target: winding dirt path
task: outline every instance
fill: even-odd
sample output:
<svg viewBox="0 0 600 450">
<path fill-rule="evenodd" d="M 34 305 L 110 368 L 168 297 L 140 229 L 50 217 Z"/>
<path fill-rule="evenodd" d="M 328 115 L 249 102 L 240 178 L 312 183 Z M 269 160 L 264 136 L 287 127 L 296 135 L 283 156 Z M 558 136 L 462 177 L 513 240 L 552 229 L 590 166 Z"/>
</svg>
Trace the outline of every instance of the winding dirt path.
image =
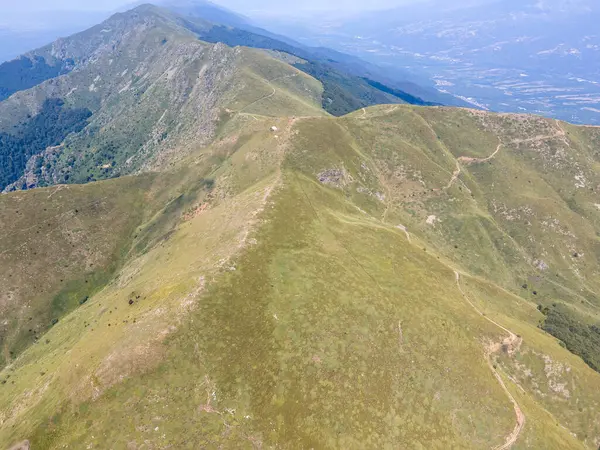
<svg viewBox="0 0 600 450">
<path fill-rule="evenodd" d="M 478 164 L 487 162 L 495 158 L 503 146 L 502 142 L 500 142 L 494 152 L 489 156 L 485 158 L 478 158 L 463 156 L 457 157 L 457 168 L 454 172 L 450 181 L 444 189 L 445 190 L 449 189 L 458 178 L 462 171 L 461 172 L 460 162 L 468 166 L 474 164 Z M 537 142 L 550 139 L 560 138 L 564 139 L 566 135 L 559 123 L 558 125 L 559 129 L 556 134 L 550 135 L 535 136 L 530 138 L 522 139 L 516 139 L 510 142 L 510 144 L 519 144 L 531 142 Z"/>
<path fill-rule="evenodd" d="M 456 168 L 452 175 L 452 176 L 449 182 L 444 188 L 443 190 L 448 190 L 454 183 L 458 178 L 460 175 L 462 171 L 460 164 L 460 157 L 456 162 Z"/>
<path fill-rule="evenodd" d="M 63 184 L 59 185 L 56 188 L 47 198 L 48 199 L 52 198 L 55 194 L 66 188 L 67 188 L 67 186 Z"/>
<path fill-rule="evenodd" d="M 272 97 L 274 96 L 276 92 L 276 88 L 272 88 L 273 90 L 271 93 L 264 96 L 250 103 L 237 112 L 240 113 L 241 113 L 245 110 L 249 108 L 257 103 Z"/>
<path fill-rule="evenodd" d="M 487 162 L 494 158 L 497 155 L 501 148 L 503 144 L 499 143 L 495 151 L 489 156 L 485 158 L 475 158 L 462 156 L 458 158 L 458 161 L 465 163 L 468 165 Z"/>
<path fill-rule="evenodd" d="M 402 230 L 405 234 L 409 243 L 411 243 L 411 238 L 410 234 L 407 229 L 404 225 L 400 224 L 401 225 L 397 225 L 396 228 Z"/>
<path fill-rule="evenodd" d="M 501 350 L 504 345 L 510 348 L 518 348 L 523 340 L 503 326 L 483 314 L 469 298 L 464 291 L 460 283 L 460 275 L 458 271 L 454 270 L 457 286 L 464 298 L 477 313 L 492 324 L 506 332 L 509 336 L 500 343 L 495 343 L 487 347 L 485 351 L 485 358 L 488 365 L 498 382 L 513 405 L 516 417 L 516 424 L 512 432 L 506 436 L 504 444 L 494 447 L 494 450 L 508 450 L 515 444 L 525 424 L 525 416 L 517 402 L 506 386 L 502 378 L 493 364 L 491 360 L 491 355 L 496 352 Z"/>
<path fill-rule="evenodd" d="M 237 112 L 240 113 L 244 112 L 247 108 L 249 108 L 257 103 L 270 98 L 274 96 L 276 94 L 277 88 L 272 85 L 273 82 L 279 80 L 279 79 L 292 78 L 297 76 L 297 74 L 293 74 L 289 75 L 286 75 L 274 78 L 275 79 L 270 80 L 266 80 L 267 84 L 274 90 L 269 94 L 267 94 L 260 98 L 252 102 L 245 106 Z"/>
<path fill-rule="evenodd" d="M 485 158 L 477 158 L 462 156 L 457 158 L 456 163 L 456 168 L 452 175 L 450 180 L 443 190 L 447 190 L 455 183 L 462 172 L 461 163 L 463 163 L 468 166 L 474 164 L 480 163 L 484 163 L 491 160 L 497 155 L 501 148 L 503 144 L 499 143 L 495 151 L 489 156 Z"/>
</svg>

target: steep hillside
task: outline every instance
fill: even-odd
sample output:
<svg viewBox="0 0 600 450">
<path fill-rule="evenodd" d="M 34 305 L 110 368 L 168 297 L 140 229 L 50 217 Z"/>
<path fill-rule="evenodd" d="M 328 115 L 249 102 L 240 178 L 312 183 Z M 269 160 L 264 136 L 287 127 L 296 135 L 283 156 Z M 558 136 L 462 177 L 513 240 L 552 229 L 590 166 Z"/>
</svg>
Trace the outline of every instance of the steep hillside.
<svg viewBox="0 0 600 450">
<path fill-rule="evenodd" d="M 324 49 L 305 47 L 269 36 L 257 34 L 260 30 L 255 31 L 233 28 L 223 25 L 206 26 L 204 21 L 197 22 L 193 17 L 182 21 L 183 25 L 196 33 L 200 39 L 209 42 L 220 42 L 233 46 L 245 46 L 281 52 L 301 59 L 293 62 L 294 66 L 319 80 L 324 86 L 322 101 L 323 108 L 332 115 L 339 116 L 367 106 L 390 103 L 406 103 L 420 105 L 435 105 L 436 103 L 423 99 L 402 89 L 388 79 L 382 79 L 378 72 L 365 69 L 370 65 L 345 55 Z M 391 84 L 389 86 L 368 77 L 373 77 Z M 362 71 L 356 67 L 363 65 Z"/>
<path fill-rule="evenodd" d="M 83 183 L 162 167 L 182 158 L 195 148 L 209 143 L 214 136 L 219 123 L 226 111 L 262 112 L 270 115 L 289 114 L 326 114 L 320 110 L 322 86 L 313 79 L 289 65 L 262 52 L 243 48 L 231 48 L 219 43 L 213 45 L 199 41 L 194 34 L 178 24 L 177 16 L 150 6 L 144 6 L 130 12 L 114 16 L 102 25 L 54 44 L 42 51 L 62 61 L 74 61 L 75 68 L 65 75 L 47 80 L 28 90 L 18 92 L 0 104 L 0 159 L 2 163 L 0 188 L 10 190 L 65 183 Z M 276 99 L 277 110 L 261 111 L 260 100 L 272 96 Z M 57 102 L 60 108 L 60 121 L 46 111 Z M 301 100 L 298 96 L 298 90 L 306 94 Z"/>
<path fill-rule="evenodd" d="M 0 260 L 0 283 L 2 290 L 0 305 L 3 320 L 0 330 L 0 344 L 3 350 L 0 365 L 4 366 L 29 345 L 36 342 L 63 315 L 83 303 L 111 278 L 125 254 L 136 227 L 141 221 L 144 195 L 150 180 L 124 178 L 112 183 L 81 186 L 59 186 L 55 188 L 0 196 L 0 223 L 2 230 Z"/>
<path fill-rule="evenodd" d="M 364 212 L 399 230 L 428 253 L 433 250 L 439 259 L 449 261 L 459 276 L 470 305 L 488 321 L 500 327 L 507 337 L 502 347 L 485 344 L 488 351 L 503 350 L 496 362 L 518 389 L 530 395 L 523 403 L 534 400 L 591 448 L 598 446 L 597 409 L 598 397 L 589 386 L 597 386 L 598 374 L 560 348 L 565 347 L 582 357 L 591 367 L 597 367 L 598 327 L 597 244 L 599 209 L 596 205 L 598 184 L 597 160 L 598 128 L 572 126 L 564 123 L 530 116 L 496 115 L 474 111 L 437 108 L 423 109 L 391 106 L 371 109 L 348 116 L 334 126 L 323 120 L 307 122 L 305 135 L 337 134 L 315 152 L 315 163 L 305 160 L 307 174 L 341 190 Z M 530 411 L 537 421 L 525 426 L 525 443 L 534 439 L 526 434 L 540 424 L 539 412 Z M 559 344 L 538 329 L 538 325 L 564 341 Z M 548 444 L 530 444 L 532 448 L 554 448 Z"/>
<path fill-rule="evenodd" d="M 386 221 L 399 221 L 411 228 L 421 229 L 423 237 L 437 246 L 444 246 L 447 257 L 460 257 L 468 271 L 488 276 L 519 293 L 524 283 L 529 283 L 529 298 L 538 302 L 555 292 L 555 285 L 567 286 L 572 293 L 580 293 L 593 303 L 598 304 L 596 238 L 600 209 L 596 202 L 599 183 L 597 146 L 600 133 L 597 128 L 579 128 L 561 122 L 523 115 L 495 115 L 468 110 L 430 109 L 415 109 L 399 107 L 382 107 L 364 116 L 359 112 L 344 119 L 356 142 L 375 159 L 379 172 Z M 490 253 L 468 254 L 472 247 L 490 249 Z M 537 289 L 539 297 L 531 297 L 531 289 Z"/>
<path fill-rule="evenodd" d="M 256 447 L 305 448 L 596 448 L 600 443 L 600 375 L 539 326 L 546 320 L 537 305 L 557 309 L 584 325 L 598 324 L 595 242 L 600 216 L 594 201 L 598 131 L 528 116 L 499 116 L 476 111 L 391 105 L 366 109 L 341 118 L 294 115 L 277 119 L 262 115 L 283 104 L 275 95 L 224 118 L 212 145 L 194 151 L 179 164 L 148 181 L 163 196 L 151 221 L 146 215 L 123 263 L 107 286 L 62 319 L 0 374 L 0 441 L 8 445 L 28 439 L 32 448 Z M 53 190 L 36 190 L 10 196 L 49 195 Z"/>
</svg>

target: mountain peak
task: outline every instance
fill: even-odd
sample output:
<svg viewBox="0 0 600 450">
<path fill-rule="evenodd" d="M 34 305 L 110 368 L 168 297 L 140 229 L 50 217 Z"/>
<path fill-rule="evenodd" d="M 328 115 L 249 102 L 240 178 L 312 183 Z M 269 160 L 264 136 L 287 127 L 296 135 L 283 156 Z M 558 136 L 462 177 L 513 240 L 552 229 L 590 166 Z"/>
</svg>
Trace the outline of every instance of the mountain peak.
<svg viewBox="0 0 600 450">
<path fill-rule="evenodd" d="M 132 9 L 122 12 L 116 13 L 103 22 L 99 26 L 109 23 L 122 20 L 124 19 L 129 20 L 152 19 L 161 19 L 166 21 L 173 20 L 174 16 L 172 12 L 151 3 L 144 3 Z"/>
<path fill-rule="evenodd" d="M 224 24 L 238 27 L 250 25 L 250 19 L 242 15 L 209 1 L 189 0 L 163 0 L 158 3 L 159 6 L 175 12 L 184 16 L 199 18 L 218 24 Z"/>
<path fill-rule="evenodd" d="M 122 14 L 123 15 L 130 15 L 134 16 L 137 15 L 141 15 L 156 16 L 164 18 L 171 18 L 174 16 L 172 12 L 160 6 L 150 3 L 144 3 L 124 12 L 115 14 L 116 15 Z"/>
</svg>

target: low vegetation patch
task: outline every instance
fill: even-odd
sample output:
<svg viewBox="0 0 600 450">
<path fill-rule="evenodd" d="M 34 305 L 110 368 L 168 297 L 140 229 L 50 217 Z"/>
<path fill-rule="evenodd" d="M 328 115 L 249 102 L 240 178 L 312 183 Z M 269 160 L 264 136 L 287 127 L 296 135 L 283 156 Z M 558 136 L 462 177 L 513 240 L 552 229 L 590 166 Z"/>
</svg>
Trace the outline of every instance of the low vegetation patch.
<svg viewBox="0 0 600 450">
<path fill-rule="evenodd" d="M 546 317 L 540 327 L 561 341 L 568 350 L 579 356 L 592 368 L 600 373 L 600 327 L 598 324 L 590 325 L 577 318 L 574 314 L 559 306 L 542 307 L 541 304 L 538 308 Z"/>
<path fill-rule="evenodd" d="M 374 88 L 392 95 L 410 104 L 422 106 L 441 106 L 440 104 L 426 101 L 420 98 L 408 93 L 385 85 L 381 83 L 371 79 L 367 78 L 362 79 Z"/>
</svg>

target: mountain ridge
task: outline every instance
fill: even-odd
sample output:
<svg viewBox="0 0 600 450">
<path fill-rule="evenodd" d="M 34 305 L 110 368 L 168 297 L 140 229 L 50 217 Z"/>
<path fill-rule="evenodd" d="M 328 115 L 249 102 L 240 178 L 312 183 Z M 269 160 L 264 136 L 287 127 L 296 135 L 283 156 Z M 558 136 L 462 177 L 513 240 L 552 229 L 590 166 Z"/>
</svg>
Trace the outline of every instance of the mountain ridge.
<svg viewBox="0 0 600 450">
<path fill-rule="evenodd" d="M 5 133 L 7 142 L 15 141 L 14 136 L 25 132 L 32 120 L 40 120 L 41 106 L 48 99 L 63 102 L 65 115 L 82 108 L 92 112 L 89 122 L 83 130 L 75 130 L 66 141 L 52 142 L 51 146 L 61 150 L 48 150 L 41 146 L 30 148 L 25 156 L 14 157 L 12 148 L 2 150 L 7 161 L 19 161 L 9 167 L 9 182 L 2 185 L 3 191 L 58 183 L 91 181 L 139 170 L 141 163 L 135 161 L 136 153 L 144 154 L 164 151 L 165 146 L 176 147 L 187 139 L 181 126 L 194 120 L 204 121 L 198 126 L 208 143 L 223 111 L 228 109 L 226 96 L 234 97 L 235 93 L 215 92 L 210 104 L 211 112 L 190 120 L 191 114 L 179 121 L 177 129 L 169 131 L 174 118 L 152 114 L 140 117 L 136 104 L 145 101 L 145 109 L 157 113 L 159 97 L 166 104 L 188 107 L 194 102 L 201 102 L 197 96 L 186 106 L 181 104 L 181 99 L 166 99 L 166 95 L 188 96 L 188 92 L 176 90 L 187 84 L 189 91 L 194 80 L 179 71 L 180 80 L 172 80 L 164 64 L 175 57 L 181 60 L 186 52 L 194 53 L 196 48 L 209 48 L 201 40 L 214 44 L 215 54 L 205 58 L 219 58 L 218 54 L 229 53 L 231 58 L 252 52 L 238 48 L 241 44 L 299 54 L 300 58 L 292 64 L 295 68 L 318 78 L 324 86 L 321 103 L 331 113 L 338 115 L 375 103 L 410 103 L 429 104 L 418 98 L 368 79 L 338 71 L 320 59 L 313 61 L 310 52 L 249 32 L 218 25 L 193 17 L 184 17 L 152 5 L 142 5 L 129 12 L 116 14 L 104 23 L 69 38 L 61 39 L 18 60 L 0 66 L 0 87 L 3 73 L 8 79 L 22 70 L 32 72 L 30 84 L 24 74 L 17 76 L 30 89 L 18 91 L 0 103 L 0 130 Z M 122 125 L 111 140 L 99 135 L 106 127 L 105 118 L 115 121 L 116 114 L 138 122 L 136 139 L 124 141 Z M 220 62 L 224 72 L 209 75 L 215 77 L 233 75 L 231 62 Z M 245 83 L 244 76 L 231 78 L 230 90 Z M 38 73 L 37 66 L 28 65 L 31 58 L 36 59 L 44 70 Z M 183 84 L 176 89 L 165 90 L 165 86 L 174 83 Z M 151 141 L 144 141 L 144 134 L 153 134 Z M 155 94 L 151 98 L 144 92 L 151 88 Z M 174 61 L 172 67 L 178 67 L 182 61 Z M 168 80 L 157 81 L 165 73 Z M 227 84 L 221 81 L 216 84 L 222 88 Z M 223 42 L 233 47 L 228 51 Z M 208 85 L 200 89 L 211 90 Z M 194 57 L 201 58 L 197 51 Z M 97 68 L 100 60 L 103 67 Z M 164 53 L 157 59 L 158 52 Z"/>
<path fill-rule="evenodd" d="M 500 116 L 468 110 L 390 105 L 369 108 L 343 117 L 278 119 L 240 115 L 228 124 L 212 147 L 190 157 L 192 161 L 204 161 L 202 154 L 232 149 L 228 161 L 213 173 L 214 187 L 191 192 L 187 205 L 174 215 L 167 206 L 160 215 L 175 220 L 158 234 L 147 255 L 134 256 L 106 288 L 56 324 L 42 339 L 14 363 L 6 395 L 28 385 L 41 366 L 51 374 L 52 392 L 68 380 L 78 386 L 68 402 L 82 403 L 96 415 L 89 428 L 69 425 L 86 422 L 89 413 L 67 408 L 55 418 L 53 431 L 41 424 L 37 432 L 14 432 L 12 441 L 27 437 L 33 444 L 51 448 L 66 443 L 138 442 L 158 425 L 172 445 L 216 443 L 241 446 L 249 437 L 266 445 L 308 445 L 334 438 L 332 446 L 355 446 L 369 438 L 376 445 L 397 442 L 438 445 L 417 430 L 430 426 L 445 427 L 440 439 L 476 449 L 487 443 L 521 442 L 528 446 L 584 448 L 583 442 L 555 425 L 556 421 L 592 444 L 598 435 L 594 426 L 599 375 L 537 327 L 543 316 L 535 302 L 550 305 L 560 297 L 564 307 L 597 317 L 597 297 L 584 294 L 590 306 L 552 290 L 555 270 L 568 290 L 571 282 L 560 255 L 543 257 L 548 269 L 537 269 L 527 239 L 510 231 L 511 222 L 506 213 L 522 196 L 491 193 L 499 180 L 488 180 L 490 164 L 507 180 L 537 164 L 539 145 L 561 145 L 562 134 L 519 142 L 532 126 L 543 131 L 556 125 L 543 118 Z M 360 429 L 381 418 L 333 415 L 333 422 L 311 421 L 330 407 L 357 408 L 366 394 L 381 408 L 396 408 L 387 399 L 390 395 L 403 405 L 406 425 L 364 436 Z M 143 388 L 169 406 L 169 416 L 155 420 L 133 406 L 121 401 Z M 67 361 L 51 350 L 82 326 L 88 338 L 76 340 L 70 357 L 82 362 L 80 369 L 66 378 Z M 469 241 L 489 239 L 495 227 L 512 237 L 517 252 L 500 244 L 478 246 L 492 266 L 468 249 Z M 555 213 L 560 225 L 548 220 L 550 237 L 536 231 L 544 247 L 564 234 L 560 226 L 576 226 L 573 220 L 563 218 L 562 205 Z M 447 422 L 456 401 L 478 411 L 477 436 L 472 436 L 466 415 Z M 429 407 L 436 420 L 412 425 L 420 400 L 438 392 L 439 400 Z M 587 221 L 598 224 L 598 213 L 587 207 L 588 195 L 573 185 Z M 304 379 L 316 380 L 319 394 L 299 410 L 295 400 L 312 391 Z M 579 127 L 568 126 L 570 145 L 585 154 Z M 94 350 L 92 367 L 82 363 L 97 335 L 111 344 Z M 57 398 L 40 393 L 44 405 L 28 402 L 26 408 L 55 409 Z M 289 413 L 288 425 L 269 433 L 271 416 Z M 197 179 L 206 165 L 184 163 L 174 174 L 188 166 L 188 180 Z M 335 427 L 344 424 L 355 430 L 335 439 Z M 581 252 L 591 271 L 598 270 L 592 254 Z M 457 141 L 449 131 L 458 124 L 466 131 Z M 479 150 L 472 138 L 490 142 L 490 151 Z M 370 377 L 352 383 L 357 366 Z M 184 374 L 190 372 L 202 382 L 194 389 Z M 464 216 L 465 228 L 455 229 L 453 215 Z M 505 329 L 522 339 L 518 343 L 505 341 Z M 205 256 L 189 249 L 217 245 Z M 218 229 L 230 237 L 204 240 Z M 500 195 L 508 209 L 494 207 L 493 199 Z M 580 240 L 588 235 L 585 227 L 572 230 Z M 506 147 L 493 156 L 499 134 Z M 517 421 L 511 396 L 526 420 Z M 449 186 L 457 160 L 463 169 Z M 192 435 L 179 433 L 180 426 L 196 430 Z M 330 376 L 339 381 L 335 385 L 320 384 Z M 520 154 L 533 158 L 514 165 Z M 436 378 L 436 391 L 424 380 Z M 50 355 L 36 363 L 40 350 Z M 117 422 L 105 414 L 117 410 Z M 563 407 L 576 401 L 582 409 Z M 149 339 L 148 329 L 162 337 Z M 198 354 L 188 351 L 195 340 Z M 396 385 L 391 374 L 405 381 Z M 585 276 L 595 292 L 593 277 Z M 524 297 L 523 280 L 530 284 Z M 567 265 L 580 266 L 576 257 Z M 164 376 L 173 390 L 165 390 Z M 27 430 L 25 422 L 13 430 Z M 563 252 L 571 250 L 568 237 Z M 152 348 L 142 352 L 143 341 Z M 269 129 L 275 122 L 277 137 Z M 243 226 L 253 216 L 251 228 Z M 341 395 L 350 388 L 354 396 Z M 485 399 L 476 393 L 485 388 Z M 438 152 L 445 145 L 450 154 Z"/>
<path fill-rule="evenodd" d="M 196 146 L 208 142 L 215 130 L 220 117 L 228 107 L 229 100 L 234 102 L 229 109 L 236 109 L 240 103 L 250 103 L 272 91 L 268 81 L 260 78 L 279 78 L 285 70 L 291 75 L 299 74 L 297 70 L 275 60 L 270 63 L 276 75 L 264 74 L 250 82 L 246 75 L 253 75 L 245 68 L 258 67 L 252 60 L 270 59 L 268 55 L 238 48 L 234 49 L 219 43 L 213 44 L 201 43 L 193 33 L 177 24 L 176 16 L 151 6 L 143 6 L 131 14 L 118 15 L 108 22 L 70 40 L 57 42 L 45 51 L 78 60 L 77 65 L 69 74 L 46 81 L 30 90 L 17 93 L 0 104 L 0 126 L 10 134 L 13 126 L 33 120 L 44 98 L 62 98 L 68 108 L 85 108 L 93 111 L 89 123 L 84 130 L 69 137 L 59 152 L 39 148 L 27 164 L 27 175 L 15 181 L 9 188 L 71 182 L 84 182 L 132 172 L 143 166 L 151 168 L 151 155 L 166 151 L 178 158 L 174 148 L 181 148 L 192 138 Z M 256 95 L 247 90 L 248 100 L 236 99 L 237 91 L 252 83 L 259 83 Z M 86 43 L 82 49 L 77 46 L 82 36 L 93 35 L 97 44 Z M 290 95 L 286 100 L 284 90 L 277 90 L 285 110 L 285 103 L 295 102 Z M 126 123 L 137 122 L 134 135 L 129 135 Z M 317 85 L 303 88 L 319 90 Z M 280 78 L 280 85 L 285 87 L 285 79 Z M 182 64 L 187 64 L 188 70 L 182 70 Z M 78 55 L 88 55 L 80 61 Z M 194 75 L 194 70 L 200 71 L 200 76 Z M 113 127 L 109 137 L 107 127 Z"/>
</svg>

